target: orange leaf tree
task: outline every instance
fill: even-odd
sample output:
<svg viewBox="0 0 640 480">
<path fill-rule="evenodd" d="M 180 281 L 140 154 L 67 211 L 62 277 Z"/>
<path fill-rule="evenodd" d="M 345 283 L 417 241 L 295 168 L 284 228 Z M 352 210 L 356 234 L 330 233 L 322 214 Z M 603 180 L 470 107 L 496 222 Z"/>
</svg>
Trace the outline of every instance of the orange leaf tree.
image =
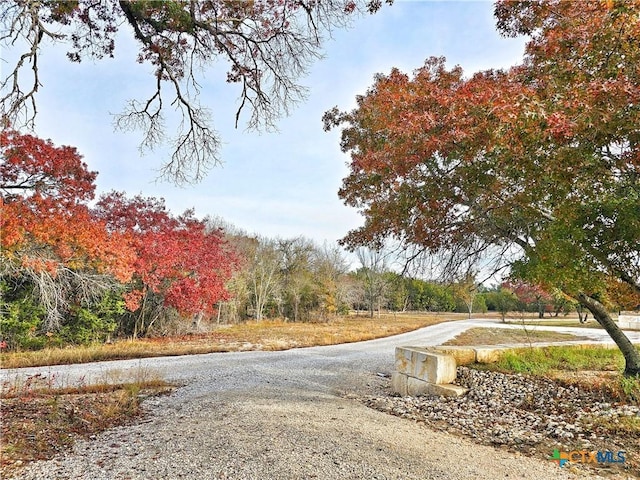
<svg viewBox="0 0 640 480">
<path fill-rule="evenodd" d="M 71 147 L 58 147 L 48 141 L 6 129 L 0 135 L 0 191 L 2 195 L 0 202 L 0 257 L 2 261 L 0 272 L 3 288 L 13 292 L 26 288 L 34 295 L 44 312 L 44 322 L 37 327 L 47 332 L 61 329 L 71 308 L 96 302 L 111 290 L 118 281 L 129 281 L 132 271 L 133 251 L 118 233 L 108 233 L 104 223 L 93 216 L 88 205 L 94 194 L 96 172 L 90 172 L 75 149 Z"/>
<path fill-rule="evenodd" d="M 339 193 L 346 203 L 363 211 L 365 225 L 349 233 L 343 242 L 350 247 L 381 242 L 388 237 L 434 252 L 449 251 L 457 260 L 453 266 L 496 248 L 514 275 L 550 290 L 558 289 L 588 308 L 625 354 L 627 374 L 640 374 L 640 355 L 609 315 L 607 304 L 622 299 L 631 306 L 640 304 L 640 39 L 640 2 L 502 2 L 495 4 L 499 30 L 506 35 L 526 35 L 530 37 L 523 63 L 506 71 L 482 71 L 467 79 L 460 68 L 447 69 L 443 58 L 431 58 L 410 77 L 395 69 L 388 75 L 378 75 L 366 94 L 357 98 L 357 108 L 351 112 L 329 111 L 324 116 L 326 128 L 342 125 L 342 150 L 351 154 L 351 170 Z"/>
</svg>

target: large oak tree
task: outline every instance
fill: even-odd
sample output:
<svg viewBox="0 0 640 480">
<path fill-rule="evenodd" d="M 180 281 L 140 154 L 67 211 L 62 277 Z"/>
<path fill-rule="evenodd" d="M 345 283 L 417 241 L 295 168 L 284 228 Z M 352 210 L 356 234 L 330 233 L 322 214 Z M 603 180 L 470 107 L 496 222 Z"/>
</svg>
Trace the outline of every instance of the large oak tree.
<svg viewBox="0 0 640 480">
<path fill-rule="evenodd" d="M 8 65 L 0 79 L 0 115 L 15 128 L 33 126 L 37 111 L 37 94 L 42 86 L 38 60 L 44 49 L 53 42 L 67 45 L 69 61 L 96 60 L 114 56 L 119 32 L 135 37 L 139 48 L 137 61 L 152 65 L 154 69 L 150 93 L 146 98 L 131 100 L 117 119 L 117 126 L 123 129 L 140 129 L 143 133 L 142 150 L 151 149 L 166 139 L 165 119 L 167 110 L 178 110 L 180 126 L 174 136 L 168 139 L 173 149 L 172 158 L 163 165 L 163 175 L 181 183 L 201 180 L 208 168 L 217 163 L 220 139 L 211 122 L 211 112 L 216 106 L 200 104 L 199 98 L 205 71 L 219 60 L 226 61 L 228 68 L 225 80 L 240 86 L 239 105 L 235 120 L 237 126 L 241 112 L 249 110 L 249 128 L 269 128 L 297 102 L 305 97 L 306 89 L 299 83 L 312 61 L 320 57 L 322 42 L 334 28 L 345 27 L 356 13 L 366 11 L 373 13 L 381 7 L 381 0 L 193 0 L 186 1 L 111 0 L 7 0 L 0 3 L 0 44 L 9 52 L 14 52 L 15 63 Z"/>
<path fill-rule="evenodd" d="M 378 75 L 366 94 L 357 98 L 357 108 L 349 113 L 334 109 L 325 115 L 326 128 L 342 126 L 342 150 L 351 154 L 350 172 L 339 193 L 344 202 L 361 210 L 365 217 L 364 226 L 349 233 L 344 242 L 351 247 L 380 243 L 388 237 L 421 247 L 425 252 L 451 252 L 460 264 L 490 250 L 501 253 L 512 274 L 577 299 L 601 323 L 626 356 L 626 374 L 640 374 L 640 355 L 608 313 L 607 305 L 632 306 L 640 304 L 640 2 L 499 1 L 495 7 L 498 29 L 505 35 L 526 35 L 530 37 L 522 64 L 505 71 L 483 71 L 466 78 L 459 67 L 448 69 L 443 58 L 431 58 L 411 76 L 394 69 L 389 75 Z"/>
</svg>

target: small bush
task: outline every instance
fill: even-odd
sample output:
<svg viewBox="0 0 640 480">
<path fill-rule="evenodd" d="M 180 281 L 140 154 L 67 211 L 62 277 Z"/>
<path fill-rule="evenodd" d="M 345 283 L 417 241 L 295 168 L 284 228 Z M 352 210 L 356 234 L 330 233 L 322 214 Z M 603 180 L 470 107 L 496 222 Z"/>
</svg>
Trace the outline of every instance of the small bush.
<svg viewBox="0 0 640 480">
<path fill-rule="evenodd" d="M 11 350 L 18 349 L 34 349 L 43 348 L 47 342 L 47 337 L 38 337 L 37 333 L 41 326 L 45 313 L 44 309 L 34 299 L 27 285 L 15 285 L 10 288 L 8 282 L 0 281 L 0 340 L 4 340 L 7 344 L 7 348 Z"/>
<path fill-rule="evenodd" d="M 640 377 L 624 377 L 624 376 L 620 378 L 620 387 L 624 393 L 626 397 L 636 404 L 640 404 Z"/>
<path fill-rule="evenodd" d="M 88 306 L 78 305 L 72 307 L 67 320 L 59 332 L 59 336 L 65 344 L 87 345 L 92 343 L 104 341 L 115 331 L 118 325 L 118 317 L 125 312 L 124 302 L 117 292 L 111 292 L 93 305 Z"/>
</svg>

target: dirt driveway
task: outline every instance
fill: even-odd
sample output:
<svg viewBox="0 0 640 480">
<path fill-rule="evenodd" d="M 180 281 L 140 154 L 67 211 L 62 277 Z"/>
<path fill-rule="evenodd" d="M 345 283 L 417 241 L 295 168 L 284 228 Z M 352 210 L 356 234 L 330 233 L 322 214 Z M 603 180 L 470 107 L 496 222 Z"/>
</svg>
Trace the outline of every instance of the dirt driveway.
<svg viewBox="0 0 640 480">
<path fill-rule="evenodd" d="M 162 358 L 1 372 L 0 380 L 9 376 L 43 372 L 61 381 L 104 379 L 115 369 L 123 375 L 142 369 L 155 371 L 185 385 L 170 396 L 151 399 L 145 402 L 150 413 L 141 423 L 108 431 L 87 442 L 80 442 L 72 454 L 30 466 L 17 477 L 27 479 L 308 479 L 545 479 L 574 478 L 570 472 L 549 461 L 541 461 L 473 443 L 449 434 L 431 431 L 422 425 L 370 409 L 351 397 L 376 389 L 383 380 L 379 374 L 389 374 L 393 367 L 394 346 L 411 344 L 426 345 L 439 344 L 467 328 L 491 323 L 483 320 L 444 323 L 399 336 L 360 343 L 276 352 L 254 352 Z"/>
</svg>

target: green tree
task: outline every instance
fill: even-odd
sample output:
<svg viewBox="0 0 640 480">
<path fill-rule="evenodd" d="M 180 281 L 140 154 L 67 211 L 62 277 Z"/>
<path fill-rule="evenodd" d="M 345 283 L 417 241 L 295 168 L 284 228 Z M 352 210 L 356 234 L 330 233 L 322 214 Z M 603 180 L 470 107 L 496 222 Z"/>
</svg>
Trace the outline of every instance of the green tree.
<svg viewBox="0 0 640 480">
<path fill-rule="evenodd" d="M 6 278 L 0 279 L 0 340 L 6 341 L 9 349 L 32 348 L 42 348 L 45 343 L 45 337 L 36 335 L 43 327 L 46 314 L 46 310 L 37 300 L 37 296 L 33 294 L 33 284 L 26 278 Z"/>
<path fill-rule="evenodd" d="M 59 338 L 66 344 L 77 344 L 81 345 L 108 340 L 118 327 L 121 317 L 126 312 L 125 303 L 119 290 L 115 289 L 90 305 L 74 305 L 70 310 L 65 322 L 60 329 Z"/>
<path fill-rule="evenodd" d="M 409 280 L 396 272 L 388 271 L 383 274 L 384 282 L 387 286 L 386 305 L 387 308 L 392 311 L 404 311 L 407 309 L 409 302 L 409 293 L 408 284 Z"/>
<path fill-rule="evenodd" d="M 510 290 L 502 286 L 498 286 L 496 289 L 490 290 L 485 293 L 486 304 L 489 311 L 495 311 L 500 313 L 502 321 L 504 322 L 508 312 L 514 310 L 517 306 L 518 300 L 515 294 Z"/>
<path fill-rule="evenodd" d="M 513 275 L 551 291 L 557 289 L 580 302 L 606 330 L 625 356 L 625 375 L 640 374 L 640 354 L 612 319 L 607 307 L 623 303 L 640 304 L 640 135 L 637 127 L 640 123 L 640 0 L 625 2 L 497 2 L 498 27 L 504 35 L 526 35 L 530 38 L 522 64 L 505 71 L 487 70 L 466 78 L 459 66 L 447 70 L 444 59 L 431 58 L 410 77 L 395 69 L 388 75 L 378 75 L 366 94 L 357 98 L 357 108 L 351 112 L 329 111 L 324 116 L 326 128 L 344 124 L 341 146 L 352 158 L 350 174 L 344 181 L 339 194 L 347 204 L 359 208 L 365 216 L 364 226 L 349 233 L 343 242 L 352 247 L 379 243 L 390 237 L 457 259 L 454 265 L 497 251 Z"/>
<path fill-rule="evenodd" d="M 436 282 L 417 279 L 410 279 L 409 284 L 409 299 L 412 310 L 422 310 L 434 312 L 442 312 L 453 311 L 455 308 L 455 300 L 452 291 L 444 285 Z"/>
</svg>

